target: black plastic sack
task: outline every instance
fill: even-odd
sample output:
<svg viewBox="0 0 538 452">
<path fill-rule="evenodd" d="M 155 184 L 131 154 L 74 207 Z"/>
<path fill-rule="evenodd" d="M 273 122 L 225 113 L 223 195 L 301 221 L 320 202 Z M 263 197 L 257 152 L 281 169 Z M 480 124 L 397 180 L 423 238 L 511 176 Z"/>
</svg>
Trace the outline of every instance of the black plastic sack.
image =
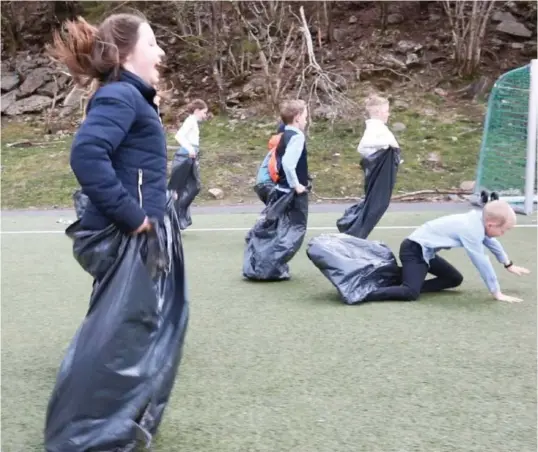
<svg viewBox="0 0 538 452">
<path fill-rule="evenodd" d="M 199 162 L 198 158 L 191 158 L 190 156 L 176 153 L 173 159 L 172 166 L 172 170 L 169 185 L 169 189 L 177 191 L 178 198 L 175 202 L 175 206 L 179 221 L 180 229 L 183 230 L 192 225 L 192 220 L 190 211 L 190 207 L 192 203 L 201 190 L 201 182 L 199 170 Z"/>
<path fill-rule="evenodd" d="M 308 210 L 308 192 L 298 195 L 293 191 L 286 193 L 275 190 L 267 206 L 251 230 L 247 233 L 243 264 L 243 276 L 248 279 L 259 281 L 277 281 L 290 279 L 289 267 L 287 263 L 293 258 L 302 245 L 307 230 Z"/>
<path fill-rule="evenodd" d="M 361 165 L 365 173 L 364 198 L 357 203 L 346 209 L 342 217 L 337 220 L 336 224 L 339 231 L 359 238 L 366 239 L 385 213 L 389 206 L 392 193 L 395 184 L 400 158 L 400 150 L 396 148 L 383 149 L 361 160 Z"/>
<path fill-rule="evenodd" d="M 169 399 L 182 355 L 183 344 L 188 322 L 188 303 L 186 297 L 183 253 L 178 222 L 170 198 L 164 223 L 153 222 L 154 231 L 132 237 L 121 232 L 113 225 L 101 231 L 82 230 L 79 220 L 68 227 L 66 233 L 73 241 L 74 256 L 83 269 L 94 278 L 89 310 L 69 346 L 58 373 L 56 382 L 47 410 L 45 432 L 45 448 L 46 452 L 133 451 L 141 439 L 148 445 L 156 432 Z"/>
<path fill-rule="evenodd" d="M 401 271 L 391 250 L 381 242 L 364 240 L 345 234 L 324 234 L 310 240 L 307 247 L 307 256 L 329 281 L 335 286 L 343 301 L 350 305 L 362 302 L 371 292 L 380 288 L 401 284 Z"/>
<path fill-rule="evenodd" d="M 275 188 L 276 185 L 273 183 L 261 183 L 254 186 L 254 190 L 260 200 L 261 201 L 266 205 L 267 205 Z"/>
<path fill-rule="evenodd" d="M 80 219 L 86 209 L 89 199 L 82 191 L 81 189 L 77 189 L 73 194 L 72 197 L 74 205 L 77 218 Z"/>
</svg>

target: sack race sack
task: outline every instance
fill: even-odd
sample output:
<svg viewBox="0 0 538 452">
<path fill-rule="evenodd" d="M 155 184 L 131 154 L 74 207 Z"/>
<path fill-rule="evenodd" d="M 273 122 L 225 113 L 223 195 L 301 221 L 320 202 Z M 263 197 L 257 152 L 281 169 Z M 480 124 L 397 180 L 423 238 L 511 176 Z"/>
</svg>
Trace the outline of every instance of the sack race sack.
<svg viewBox="0 0 538 452">
<path fill-rule="evenodd" d="M 190 207 L 192 203 L 201 190 L 201 182 L 199 170 L 199 162 L 198 157 L 194 159 L 187 155 L 181 154 L 178 151 L 174 156 L 172 164 L 172 169 L 168 189 L 176 191 L 178 197 L 174 203 L 179 221 L 180 229 L 183 230 L 192 225 L 192 219 L 190 211 Z"/>
<path fill-rule="evenodd" d="M 361 165 L 365 173 L 364 198 L 355 204 L 346 209 L 342 217 L 337 220 L 336 224 L 339 231 L 362 239 L 366 239 L 388 209 L 396 179 L 400 158 L 400 149 L 392 148 L 377 151 L 372 155 L 361 160 Z"/>
<path fill-rule="evenodd" d="M 381 242 L 361 239 L 345 234 L 324 234 L 310 240 L 307 249 L 307 256 L 312 262 L 333 285 L 337 290 L 344 303 L 352 305 L 364 301 L 368 294 L 380 288 L 401 284 L 401 271 L 391 250 Z"/>
<path fill-rule="evenodd" d="M 248 279 L 259 281 L 273 281 L 286 280 L 290 278 L 288 262 L 293 258 L 302 245 L 306 233 L 308 216 L 308 192 L 298 195 L 293 191 L 286 193 L 275 189 L 269 203 L 251 230 L 247 233 L 243 264 L 243 276 Z"/>
<path fill-rule="evenodd" d="M 86 194 L 83 193 L 82 189 L 78 189 L 73 193 L 72 197 L 75 209 L 75 212 L 78 219 L 82 218 L 83 213 L 86 209 L 89 199 Z"/>
<path fill-rule="evenodd" d="M 263 202 L 264 205 L 267 205 L 270 199 L 272 194 L 275 189 L 275 185 L 271 183 L 261 183 L 254 186 L 254 190 L 259 199 Z"/>
<path fill-rule="evenodd" d="M 178 220 L 170 197 L 164 223 L 152 221 L 153 231 L 135 236 L 124 234 L 113 225 L 99 231 L 82 230 L 80 220 L 67 227 L 66 234 L 73 242 L 73 255 L 82 268 L 95 279 L 87 315 L 70 343 L 58 373 L 56 383 L 47 408 L 45 431 L 45 451 L 50 452 L 111 451 L 134 451 L 140 438 L 148 445 L 156 432 L 169 399 L 181 358 L 189 311 L 185 288 L 184 260 Z"/>
</svg>

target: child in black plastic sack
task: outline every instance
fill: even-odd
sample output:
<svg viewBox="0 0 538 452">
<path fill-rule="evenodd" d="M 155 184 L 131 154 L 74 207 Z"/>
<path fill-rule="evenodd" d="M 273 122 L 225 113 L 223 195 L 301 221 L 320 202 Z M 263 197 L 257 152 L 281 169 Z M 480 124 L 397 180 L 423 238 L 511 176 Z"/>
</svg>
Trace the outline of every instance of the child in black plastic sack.
<svg viewBox="0 0 538 452">
<path fill-rule="evenodd" d="M 302 245 L 307 230 L 308 212 L 308 191 L 310 186 L 305 135 L 308 113 L 307 104 L 301 100 L 289 100 L 281 104 L 281 117 L 285 127 L 275 151 L 278 180 L 269 200 L 268 205 L 252 229 L 250 229 L 245 238 L 246 245 L 243 264 L 243 276 L 249 280 L 268 281 L 282 281 L 290 278 L 288 262 L 294 257 Z"/>
<path fill-rule="evenodd" d="M 370 95 L 365 103 L 366 112 L 369 118 L 365 121 L 366 127 L 363 135 L 358 145 L 357 150 L 363 158 L 368 158 L 377 151 L 391 147 L 399 149 L 399 145 L 393 134 L 388 127 L 387 124 L 390 114 L 390 108 L 389 101 L 385 98 L 375 95 Z"/>
<path fill-rule="evenodd" d="M 157 87 L 154 88 L 157 90 L 157 93 L 155 97 L 154 98 L 154 104 L 156 105 L 158 113 L 160 120 L 164 127 L 163 118 L 163 113 L 161 112 L 160 105 L 162 95 L 157 89 Z"/>
<path fill-rule="evenodd" d="M 176 188 L 178 193 L 178 200 L 176 207 L 181 229 L 184 230 L 193 224 L 190 210 L 190 206 L 201 191 L 201 186 L 199 155 L 200 134 L 199 123 L 208 119 L 208 107 L 205 101 L 200 99 L 196 99 L 189 103 L 186 109 L 189 114 L 175 135 L 175 138 L 180 145 L 174 155 L 172 164 L 173 184 Z"/>
<path fill-rule="evenodd" d="M 346 209 L 342 218 L 336 221 L 339 231 L 365 240 L 387 210 L 396 180 L 397 169 L 401 162 L 399 145 L 394 136 L 387 126 L 390 110 L 388 100 L 376 95 L 371 95 L 366 101 L 366 111 L 369 118 L 366 122 L 366 127 L 357 149 L 362 157 L 361 166 L 364 171 L 365 178 L 364 197 L 356 204 Z"/>
<path fill-rule="evenodd" d="M 308 112 L 307 106 L 305 102 L 301 100 L 292 100 L 283 103 L 281 107 L 281 117 L 285 125 L 283 134 L 276 149 L 276 154 L 278 163 L 279 179 L 277 186 L 277 191 L 286 192 L 293 190 L 298 194 L 305 193 L 309 184 L 309 176 L 305 138 L 304 131 L 306 127 Z"/>
<path fill-rule="evenodd" d="M 199 144 L 200 138 L 199 123 L 207 119 L 208 115 L 208 107 L 205 101 L 201 99 L 196 99 L 189 103 L 186 109 L 189 115 L 185 120 L 182 125 L 176 133 L 175 138 L 180 145 L 180 146 L 176 154 L 187 155 L 193 158 L 197 158 L 199 151 Z"/>
</svg>

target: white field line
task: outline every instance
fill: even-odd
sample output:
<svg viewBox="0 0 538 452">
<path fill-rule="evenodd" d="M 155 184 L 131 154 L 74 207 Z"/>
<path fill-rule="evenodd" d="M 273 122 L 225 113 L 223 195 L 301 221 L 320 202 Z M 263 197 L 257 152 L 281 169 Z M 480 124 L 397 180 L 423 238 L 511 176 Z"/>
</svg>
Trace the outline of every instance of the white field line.
<svg viewBox="0 0 538 452">
<path fill-rule="evenodd" d="M 64 234 L 66 230 L 15 230 L 11 231 L 0 231 L 0 234 L 5 235 L 21 235 L 32 234 L 36 235 L 59 234 Z M 191 232 L 246 232 L 251 228 L 228 227 L 230 228 L 223 227 L 225 228 L 190 228 L 181 233 L 188 235 Z M 406 230 L 418 228 L 420 226 L 400 226 L 396 225 L 394 226 L 378 226 L 373 230 Z M 308 227 L 308 230 L 313 231 L 331 231 L 338 232 L 335 226 L 321 226 L 319 227 Z M 522 225 L 516 225 L 516 228 L 537 228 L 538 224 L 524 224 Z"/>
</svg>

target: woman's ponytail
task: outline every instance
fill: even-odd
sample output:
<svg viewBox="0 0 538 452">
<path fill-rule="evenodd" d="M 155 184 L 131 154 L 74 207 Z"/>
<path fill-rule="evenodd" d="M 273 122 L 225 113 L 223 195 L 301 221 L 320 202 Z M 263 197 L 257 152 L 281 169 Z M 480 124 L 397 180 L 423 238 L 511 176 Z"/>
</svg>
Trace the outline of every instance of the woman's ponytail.
<svg viewBox="0 0 538 452">
<path fill-rule="evenodd" d="M 73 21 L 67 21 L 61 31 L 54 32 L 52 45 L 47 46 L 47 51 L 51 57 L 66 65 L 76 84 L 83 88 L 89 86 L 95 80 L 102 84 L 117 79 L 122 65 L 133 50 L 138 40 L 138 29 L 145 19 L 139 15 L 122 13 L 124 14 L 114 14 L 105 19 L 98 28 L 90 24 L 80 17 Z"/>
<path fill-rule="evenodd" d="M 60 62 L 66 65 L 76 84 L 82 87 L 87 87 L 94 79 L 99 78 L 100 74 L 93 64 L 93 56 L 98 29 L 87 22 L 87 21 L 80 17 L 73 21 L 67 21 L 64 26 L 64 30 L 53 32 L 53 45 L 47 45 L 46 49 L 50 56 Z"/>
</svg>

